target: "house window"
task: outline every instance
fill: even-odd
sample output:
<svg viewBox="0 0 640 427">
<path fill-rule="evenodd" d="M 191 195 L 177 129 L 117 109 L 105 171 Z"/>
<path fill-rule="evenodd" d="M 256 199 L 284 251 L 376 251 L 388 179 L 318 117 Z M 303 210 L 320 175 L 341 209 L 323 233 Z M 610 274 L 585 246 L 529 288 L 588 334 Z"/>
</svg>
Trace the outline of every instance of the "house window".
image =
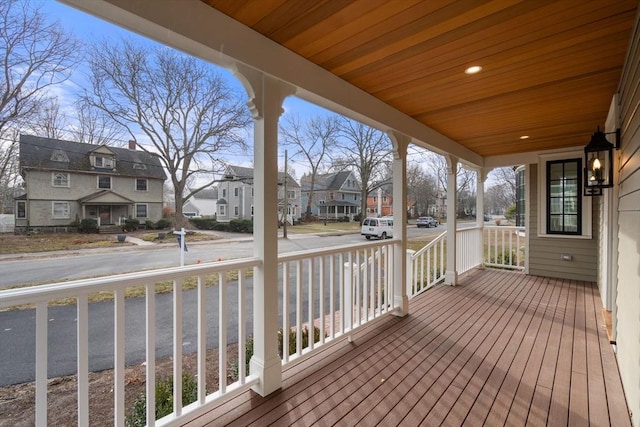
<svg viewBox="0 0 640 427">
<path fill-rule="evenodd" d="M 16 218 L 19 219 L 26 219 L 26 201 L 17 201 L 16 212 Z"/>
<path fill-rule="evenodd" d="M 344 193 L 342 194 L 341 195 L 342 200 L 345 200 L 345 194 Z"/>
<path fill-rule="evenodd" d="M 69 202 L 54 201 L 52 204 L 52 219 L 68 219 L 70 216 L 70 207 Z"/>
<path fill-rule="evenodd" d="M 54 150 L 51 155 L 50 159 L 51 161 L 68 163 L 69 159 L 66 153 L 61 150 Z"/>
<path fill-rule="evenodd" d="M 239 208 L 240 207 L 236 206 L 234 208 L 234 215 L 237 216 L 239 215 Z"/>
<path fill-rule="evenodd" d="M 109 176 L 98 176 L 98 188 L 101 189 L 111 189 L 111 177 Z"/>
<path fill-rule="evenodd" d="M 226 189 L 222 189 L 222 197 L 224 198 L 228 197 L 226 196 L 227 192 L 226 194 Z"/>
<path fill-rule="evenodd" d="M 224 216 L 226 216 L 226 206 L 224 205 L 220 205 L 218 206 L 219 210 L 219 215 Z"/>
<path fill-rule="evenodd" d="M 234 196 L 237 197 L 239 196 L 239 188 L 235 187 L 237 188 L 234 188 Z"/>
<path fill-rule="evenodd" d="M 94 165 L 96 168 L 100 168 L 113 169 L 114 167 L 114 163 L 115 163 L 114 159 L 110 157 L 106 157 L 96 156 L 94 161 Z"/>
<path fill-rule="evenodd" d="M 251 197 L 254 197 L 254 189 L 252 186 L 251 191 Z"/>
<path fill-rule="evenodd" d="M 135 210 L 136 218 L 147 218 L 148 216 L 148 205 L 146 204 L 136 204 L 135 206 Z"/>
<path fill-rule="evenodd" d="M 288 198 L 290 199 L 294 199 L 296 198 L 296 194 L 295 191 L 288 191 Z"/>
<path fill-rule="evenodd" d="M 147 191 L 147 179 L 136 179 L 136 191 Z"/>
<path fill-rule="evenodd" d="M 53 173 L 52 176 L 52 185 L 55 187 L 69 187 L 69 174 L 67 173 Z"/>
<path fill-rule="evenodd" d="M 251 205 L 251 216 L 255 215 L 254 214 L 254 207 L 255 206 Z"/>
<path fill-rule="evenodd" d="M 581 175 L 581 158 L 575 159 L 551 161 L 547 162 L 546 178 L 547 234 L 557 234 L 580 235 L 582 231 L 581 212 L 582 214 Z"/>
</svg>

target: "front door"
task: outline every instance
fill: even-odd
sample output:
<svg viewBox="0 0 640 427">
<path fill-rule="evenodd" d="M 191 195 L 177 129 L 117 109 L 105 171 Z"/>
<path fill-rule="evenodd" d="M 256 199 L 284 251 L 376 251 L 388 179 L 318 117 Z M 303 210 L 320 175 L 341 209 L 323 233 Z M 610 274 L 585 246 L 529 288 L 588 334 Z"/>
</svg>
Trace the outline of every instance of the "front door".
<svg viewBox="0 0 640 427">
<path fill-rule="evenodd" d="M 111 217 L 111 206 L 107 205 L 102 205 L 98 207 L 98 212 L 100 219 L 100 223 L 101 225 L 105 225 L 112 224 Z"/>
</svg>

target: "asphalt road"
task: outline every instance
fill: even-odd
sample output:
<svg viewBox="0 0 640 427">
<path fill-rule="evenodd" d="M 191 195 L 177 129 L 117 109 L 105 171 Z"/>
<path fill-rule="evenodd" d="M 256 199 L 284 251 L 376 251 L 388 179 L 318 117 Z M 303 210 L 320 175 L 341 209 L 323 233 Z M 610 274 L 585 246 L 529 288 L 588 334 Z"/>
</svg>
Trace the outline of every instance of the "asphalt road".
<svg viewBox="0 0 640 427">
<path fill-rule="evenodd" d="M 20 283 L 52 281 L 179 265 L 179 253 L 177 246 L 158 249 L 141 248 L 123 251 L 94 253 L 90 255 L 71 254 L 66 256 L 8 261 L 0 261 L 2 287 Z M 35 310 L 0 311 L 0 386 L 34 380 L 35 370 Z M 76 368 L 76 306 L 49 307 L 49 351 L 49 377 L 73 374 Z M 96 371 L 113 368 L 113 302 L 89 304 L 89 370 Z M 126 364 L 131 365 L 145 361 L 145 317 L 144 298 L 128 298 L 125 305 L 126 343 Z M 251 256 L 254 242 L 246 240 L 216 241 L 190 246 L 185 258 L 185 264 L 211 261 Z M 279 241 L 279 253 L 361 242 L 365 239 L 358 234 L 324 237 L 305 235 L 292 236 Z M 157 295 L 157 334 L 156 357 L 161 358 L 172 355 L 172 294 Z M 185 354 L 195 352 L 196 332 L 195 291 L 185 291 L 183 305 L 183 345 Z M 236 283 L 229 283 L 228 341 L 236 343 L 237 319 Z M 208 324 L 217 324 L 218 292 L 207 292 Z M 407 228 L 411 239 L 426 234 L 442 233 L 444 226 L 432 229 Z M 209 347 L 217 347 L 217 328 L 209 328 L 207 340 Z M 247 302 L 247 318 L 251 320 L 251 281 L 248 279 Z"/>
</svg>

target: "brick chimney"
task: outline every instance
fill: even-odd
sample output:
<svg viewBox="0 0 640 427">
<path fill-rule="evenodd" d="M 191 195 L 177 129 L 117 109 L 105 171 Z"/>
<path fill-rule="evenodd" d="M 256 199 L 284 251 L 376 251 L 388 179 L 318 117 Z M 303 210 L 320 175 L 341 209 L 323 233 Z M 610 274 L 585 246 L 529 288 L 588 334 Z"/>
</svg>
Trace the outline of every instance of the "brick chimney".
<svg viewBox="0 0 640 427">
<path fill-rule="evenodd" d="M 136 144 L 135 140 L 129 140 L 128 143 L 128 148 L 131 150 L 136 150 Z"/>
</svg>

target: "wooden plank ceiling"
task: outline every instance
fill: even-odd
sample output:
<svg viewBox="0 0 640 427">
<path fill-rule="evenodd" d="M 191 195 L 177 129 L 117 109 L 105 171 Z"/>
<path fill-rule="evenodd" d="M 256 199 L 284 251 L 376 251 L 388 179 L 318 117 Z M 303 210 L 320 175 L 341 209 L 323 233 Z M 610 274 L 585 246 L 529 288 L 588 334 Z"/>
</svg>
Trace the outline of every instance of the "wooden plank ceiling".
<svg viewBox="0 0 640 427">
<path fill-rule="evenodd" d="M 494 1 L 418 0 L 201 0 L 214 8 L 240 22 L 483 156 L 489 156 L 585 145 L 598 125 L 603 126 L 613 95 L 617 89 L 638 5 L 638 0 L 498 0 Z M 467 76 L 464 69 L 473 65 L 483 66 L 481 73 Z"/>
</svg>

